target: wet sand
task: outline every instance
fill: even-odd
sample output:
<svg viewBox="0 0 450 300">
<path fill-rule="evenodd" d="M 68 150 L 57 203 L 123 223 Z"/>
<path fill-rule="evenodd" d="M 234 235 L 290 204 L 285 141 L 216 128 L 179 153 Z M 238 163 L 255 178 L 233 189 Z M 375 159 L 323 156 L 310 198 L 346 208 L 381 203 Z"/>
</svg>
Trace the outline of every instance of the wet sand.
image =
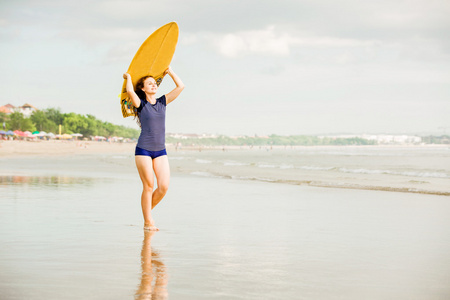
<svg viewBox="0 0 450 300">
<path fill-rule="evenodd" d="M 0 158 L 0 291 L 5 299 L 141 299 L 153 297 L 159 299 L 447 299 L 450 294 L 448 283 L 450 271 L 450 201 L 444 196 L 378 191 L 323 188 L 256 181 L 215 178 L 174 172 L 168 195 L 154 211 L 154 217 L 161 230 L 152 236 L 143 232 L 139 199 L 141 187 L 131 154 L 118 152 L 109 155 L 92 153 L 84 155 Z"/>
</svg>

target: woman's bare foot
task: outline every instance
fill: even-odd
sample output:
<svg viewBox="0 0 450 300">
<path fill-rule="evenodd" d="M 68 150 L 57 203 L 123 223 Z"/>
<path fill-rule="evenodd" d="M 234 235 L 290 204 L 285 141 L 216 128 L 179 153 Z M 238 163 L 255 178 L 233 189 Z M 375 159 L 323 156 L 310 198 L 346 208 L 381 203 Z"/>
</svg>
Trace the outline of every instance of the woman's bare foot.
<svg viewBox="0 0 450 300">
<path fill-rule="evenodd" d="M 144 225 L 144 230 L 149 231 L 159 231 L 159 228 L 155 227 L 157 226 L 151 225 Z"/>
<path fill-rule="evenodd" d="M 156 227 L 154 223 L 154 221 L 152 218 L 149 223 L 145 223 L 144 226 L 144 230 L 155 231 L 159 231 L 159 228 Z"/>
</svg>

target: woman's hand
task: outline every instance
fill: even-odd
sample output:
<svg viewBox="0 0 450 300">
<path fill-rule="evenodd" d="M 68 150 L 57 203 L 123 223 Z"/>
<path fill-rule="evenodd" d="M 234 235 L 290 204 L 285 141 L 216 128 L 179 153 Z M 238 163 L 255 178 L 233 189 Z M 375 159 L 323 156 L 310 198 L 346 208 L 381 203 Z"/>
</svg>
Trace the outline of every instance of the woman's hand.
<svg viewBox="0 0 450 300">
<path fill-rule="evenodd" d="M 123 78 L 129 80 L 127 79 L 131 78 L 131 75 L 127 73 L 124 73 L 123 76 Z"/>
<path fill-rule="evenodd" d="M 170 66 L 169 66 L 167 70 L 164 72 L 164 76 L 168 74 L 171 75 L 173 72 Z"/>
</svg>

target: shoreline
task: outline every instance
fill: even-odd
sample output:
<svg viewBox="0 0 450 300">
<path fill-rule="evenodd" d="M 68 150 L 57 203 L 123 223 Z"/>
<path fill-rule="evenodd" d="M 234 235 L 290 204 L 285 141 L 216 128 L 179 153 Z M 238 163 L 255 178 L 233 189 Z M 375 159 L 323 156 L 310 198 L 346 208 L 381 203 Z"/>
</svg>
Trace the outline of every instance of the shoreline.
<svg viewBox="0 0 450 300">
<path fill-rule="evenodd" d="M 289 154 L 305 160 L 300 165 L 305 163 L 313 165 L 325 157 L 320 152 L 328 154 L 340 149 L 350 150 L 340 152 L 337 158 L 332 157 L 330 163 L 336 166 L 353 162 L 353 157 L 348 155 L 353 153 L 357 156 L 366 153 L 360 150 L 383 150 L 398 149 L 412 150 L 419 150 L 450 149 L 447 145 L 433 145 L 411 146 L 400 145 L 322 146 L 272 147 L 272 151 L 267 147 L 182 147 L 177 149 L 172 145 L 167 146 L 172 174 L 251 181 L 330 188 L 383 191 L 450 196 L 449 182 L 448 178 L 422 177 L 394 174 L 358 173 L 343 173 L 333 167 L 333 171 L 310 168 L 272 165 L 259 167 L 259 163 L 281 155 L 288 159 Z M 22 174 L 31 172 L 35 174 L 43 172 L 70 173 L 74 170 L 96 174 L 100 170 L 109 170 L 110 174 L 135 171 L 134 156 L 135 143 L 128 143 L 69 141 L 49 140 L 51 141 L 1 141 L 0 146 L 0 158 L 2 162 L 0 176 L 9 176 L 20 170 Z M 383 169 L 383 161 L 373 156 L 367 163 L 363 159 L 361 167 L 370 171 L 374 168 Z M 64 162 L 65 168 L 57 165 L 68 158 L 77 162 L 73 166 Z M 119 159 L 113 155 L 120 155 Z"/>
</svg>

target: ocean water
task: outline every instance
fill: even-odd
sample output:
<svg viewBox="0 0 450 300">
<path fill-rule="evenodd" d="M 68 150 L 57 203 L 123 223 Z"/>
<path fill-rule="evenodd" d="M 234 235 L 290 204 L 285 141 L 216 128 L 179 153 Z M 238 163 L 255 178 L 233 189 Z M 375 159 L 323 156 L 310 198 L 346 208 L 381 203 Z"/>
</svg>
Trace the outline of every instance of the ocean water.
<svg viewBox="0 0 450 300">
<path fill-rule="evenodd" d="M 173 153 L 171 163 L 174 169 L 169 193 L 154 211 L 154 219 L 161 230 L 152 235 L 143 231 L 139 198 L 141 186 L 130 155 L 105 155 L 101 156 L 63 157 L 40 159 L 0 159 L 0 291 L 3 299 L 183 299 L 448 299 L 450 295 L 450 204 L 448 196 L 353 189 L 323 188 L 261 181 L 221 178 L 177 172 L 175 161 L 192 160 Z M 208 166 L 218 160 L 210 154 L 201 157 L 191 156 L 194 165 Z M 248 158 L 228 157 L 227 162 L 247 162 Z M 255 157 L 256 161 L 273 165 L 276 161 Z"/>
<path fill-rule="evenodd" d="M 180 170 L 196 175 L 297 184 L 304 184 L 316 186 L 382 190 L 446 195 L 450 196 L 450 147 L 446 146 L 424 147 L 400 147 L 360 146 L 358 147 L 303 147 L 295 148 L 291 147 L 271 149 L 263 147 L 243 150 L 223 151 L 182 151 L 171 153 L 172 164 Z"/>
</svg>

